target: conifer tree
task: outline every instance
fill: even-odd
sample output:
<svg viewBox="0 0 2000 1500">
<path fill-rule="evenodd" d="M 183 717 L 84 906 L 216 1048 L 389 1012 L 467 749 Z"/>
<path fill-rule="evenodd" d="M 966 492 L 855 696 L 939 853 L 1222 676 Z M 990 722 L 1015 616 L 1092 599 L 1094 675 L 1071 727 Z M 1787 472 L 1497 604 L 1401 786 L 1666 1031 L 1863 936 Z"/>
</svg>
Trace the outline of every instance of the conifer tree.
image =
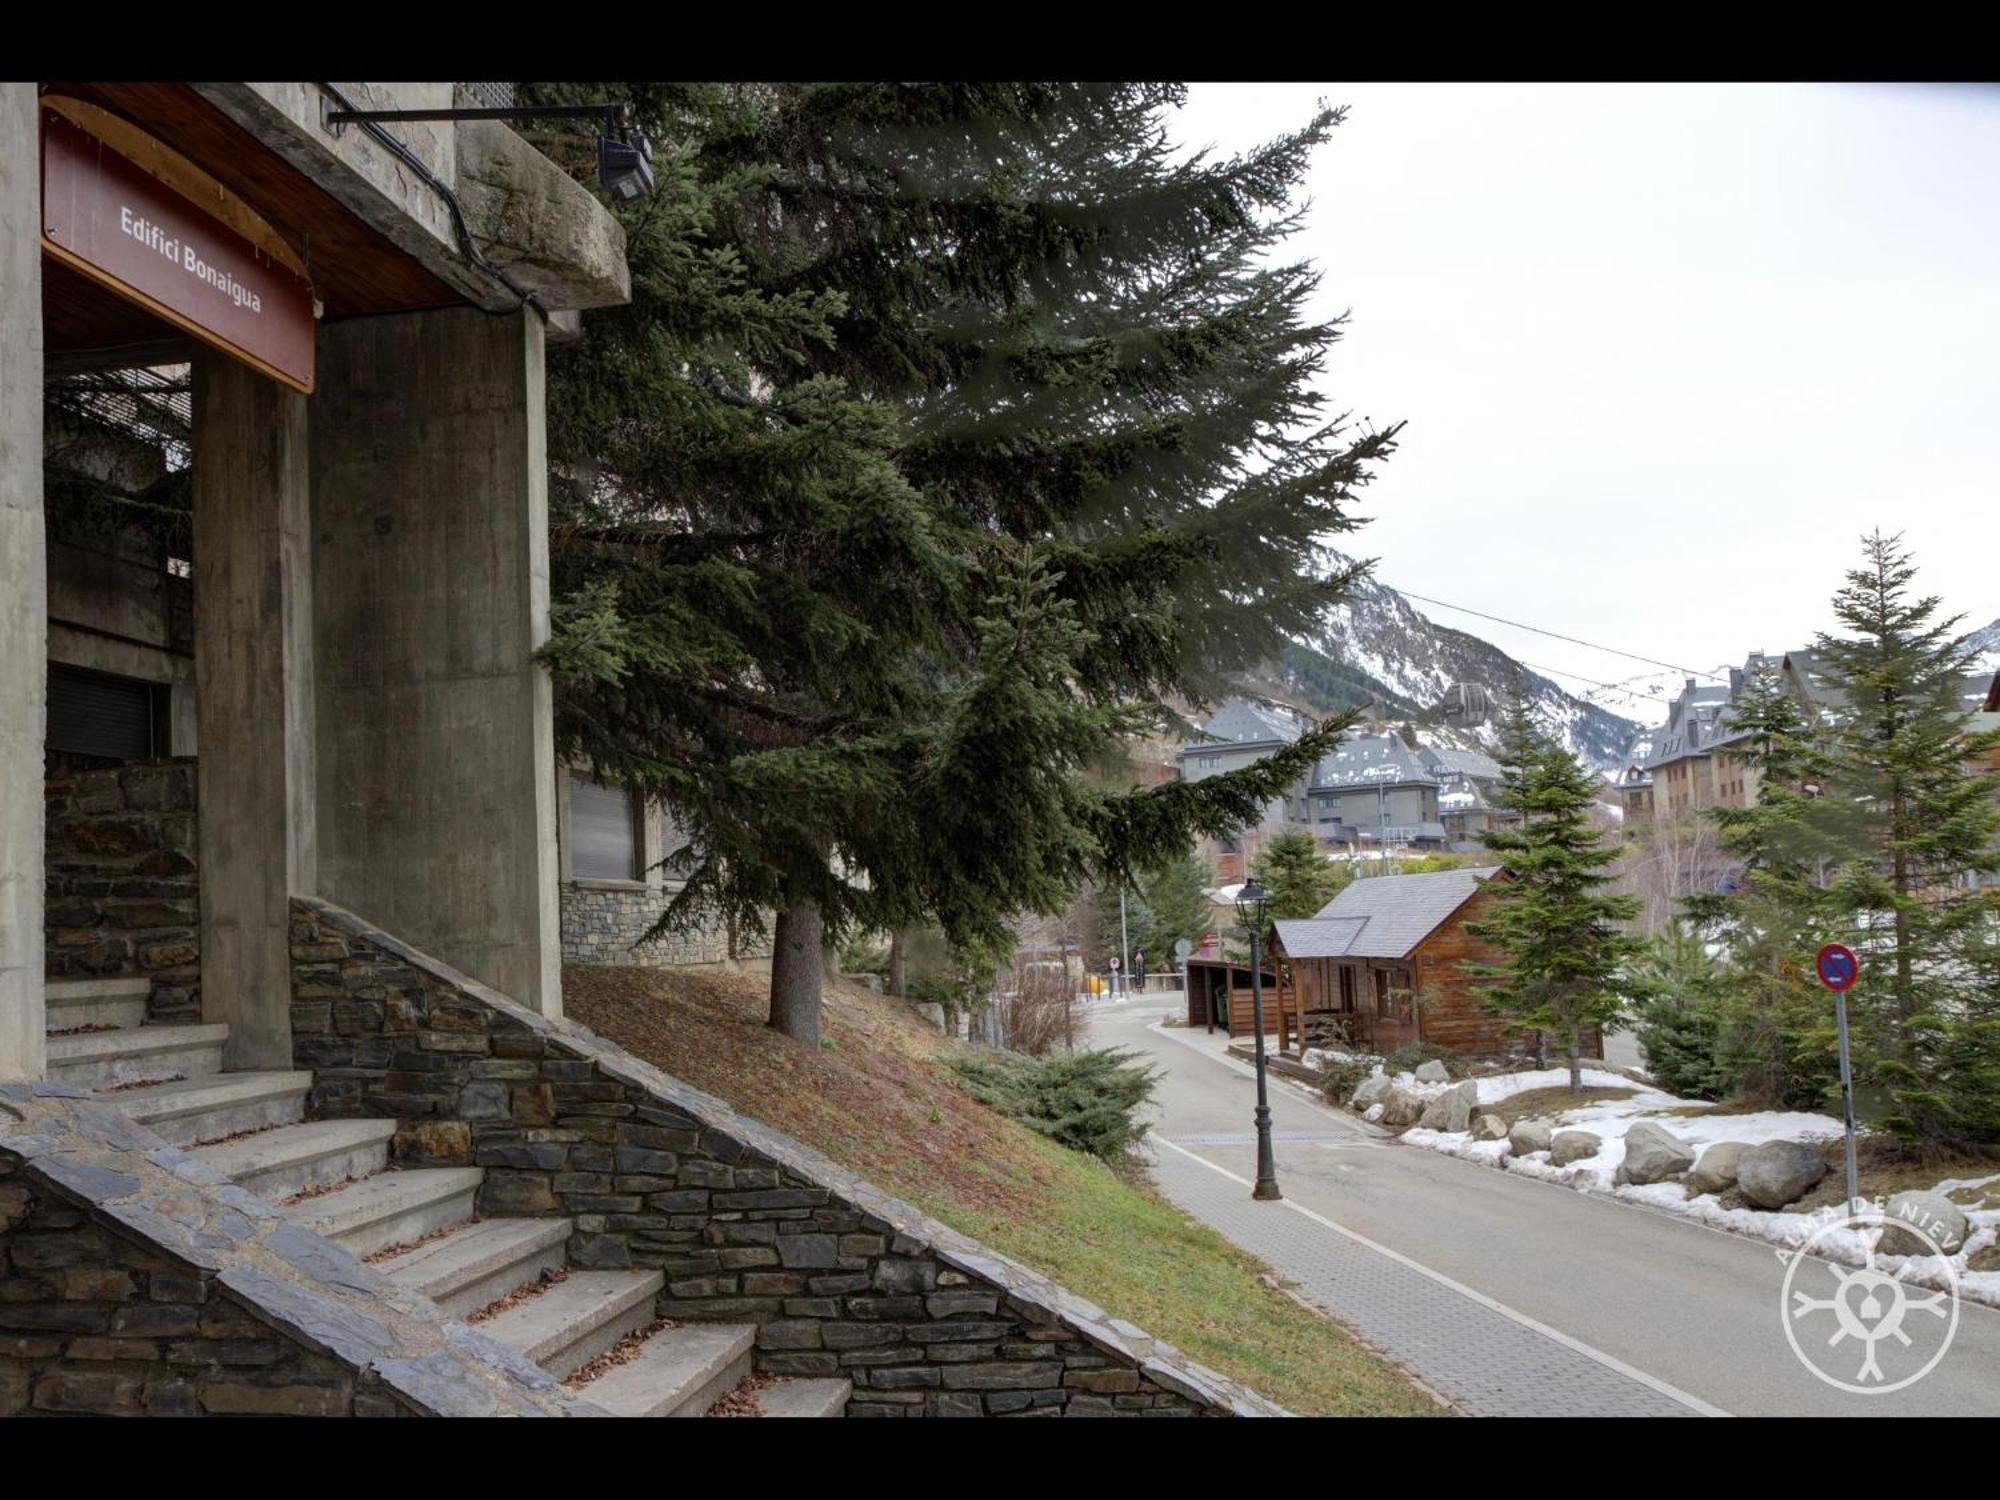
<svg viewBox="0 0 2000 1500">
<path fill-rule="evenodd" d="M 1619 970 L 1635 945 L 1619 928 L 1637 912 L 1635 900 L 1606 891 L 1613 878 L 1605 870 L 1619 855 L 1588 818 L 1596 797 L 1592 779 L 1574 757 L 1534 728 L 1522 698 L 1516 695 L 1508 711 L 1498 803 L 1522 816 L 1519 826 L 1483 831 L 1479 836 L 1501 867 L 1486 888 L 1493 896 L 1485 921 L 1467 924 L 1467 931 L 1500 947 L 1507 956 L 1500 964 L 1465 963 L 1465 972 L 1488 982 L 1475 990 L 1490 1013 L 1506 1016 L 1515 1030 L 1554 1034 L 1564 1050 L 1572 1089 L 1581 1087 L 1581 1046 L 1584 1029 L 1609 1027 L 1620 1015 Z"/>
<path fill-rule="evenodd" d="M 1729 704 L 1725 754 L 1755 778 L 1756 800 L 1745 806 L 1718 805 L 1706 810 L 1724 851 L 1742 866 L 1728 890 L 1699 892 L 1683 903 L 1695 930 L 1719 943 L 1725 951 L 1727 981 L 1714 989 L 1717 1064 L 1742 1090 L 1796 1107 L 1820 1106 L 1837 1080 L 1837 1054 L 1831 1007 L 1813 972 L 1814 955 L 1838 930 L 1826 884 L 1853 834 L 1853 802 L 1836 779 L 1814 726 L 1800 702 L 1785 689 L 1776 672 L 1766 669 L 1748 678 Z"/>
<path fill-rule="evenodd" d="M 1093 872 L 1115 881 L 1183 854 L 1196 834 L 1235 832 L 1331 745 L 1334 723 L 1243 772 L 1142 792 L 1093 787 L 1081 773 L 1116 739 L 1171 722 L 1169 695 L 1198 702 L 1317 622 L 1354 575 L 1318 566 L 1325 537 L 1353 528 L 1352 497 L 1396 431 L 1355 431 L 1324 415 L 1316 381 L 1339 326 L 1305 317 L 1316 274 L 1281 255 L 1307 158 L 1339 118 L 1324 109 L 1302 129 L 1244 156 L 1177 158 L 1162 127 L 1177 85 L 976 84 L 591 85 L 592 98 L 623 92 L 656 142 L 660 190 L 621 212 L 634 274 L 633 304 L 588 319 L 581 343 L 550 358 L 553 640 L 559 750 L 670 804 L 692 839 L 666 926 L 778 916 L 772 1022 L 798 1038 L 816 1035 L 820 946 L 857 922 L 880 929 L 934 919 L 961 949 L 998 946 L 1014 910 L 1057 910 Z"/>
<path fill-rule="evenodd" d="M 1971 654 L 1955 633 L 1961 618 L 1941 618 L 1938 598 L 1912 594 L 1916 569 L 1899 536 L 1863 538 L 1863 559 L 1832 601 L 1842 634 L 1820 636 L 1815 644 L 1836 689 L 1828 751 L 1832 777 L 1853 799 L 1860 821 L 1851 857 L 1829 893 L 1863 962 L 1850 998 L 1864 1052 L 1862 1070 L 1895 1101 L 1885 1126 L 1931 1143 L 2000 1138 L 2000 999 L 1992 985 L 2000 898 L 1981 878 L 2000 870 L 2000 772 L 1983 765 L 2000 742 L 2000 731 L 1972 733 L 1962 694 Z"/>
<path fill-rule="evenodd" d="M 1256 866 L 1256 875 L 1270 893 L 1269 915 L 1273 920 L 1315 917 L 1345 882 L 1335 864 L 1326 856 L 1312 832 L 1292 828 L 1269 839 Z"/>
</svg>

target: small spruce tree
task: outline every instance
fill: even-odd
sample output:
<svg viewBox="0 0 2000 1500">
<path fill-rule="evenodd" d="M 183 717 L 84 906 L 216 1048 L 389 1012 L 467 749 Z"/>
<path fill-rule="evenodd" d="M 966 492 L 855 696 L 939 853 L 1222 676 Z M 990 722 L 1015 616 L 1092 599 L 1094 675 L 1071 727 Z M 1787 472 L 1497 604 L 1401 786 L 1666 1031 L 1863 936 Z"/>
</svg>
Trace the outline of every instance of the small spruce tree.
<svg viewBox="0 0 2000 1500">
<path fill-rule="evenodd" d="M 1619 927 L 1636 915 L 1636 901 L 1606 890 L 1613 878 L 1605 869 L 1619 857 L 1589 819 L 1596 795 L 1591 778 L 1573 756 L 1536 731 L 1519 696 L 1508 710 L 1500 804 L 1523 814 L 1519 826 L 1482 832 L 1479 839 L 1494 853 L 1501 870 L 1489 886 L 1494 898 L 1485 921 L 1467 924 L 1467 931 L 1502 948 L 1507 958 L 1499 964 L 1465 963 L 1465 972 L 1488 982 L 1476 990 L 1489 1012 L 1507 1017 L 1515 1030 L 1554 1034 L 1564 1050 L 1572 1088 L 1581 1088 L 1581 1047 L 1584 1030 L 1613 1025 L 1620 1016 L 1619 969 L 1635 945 Z"/>
</svg>

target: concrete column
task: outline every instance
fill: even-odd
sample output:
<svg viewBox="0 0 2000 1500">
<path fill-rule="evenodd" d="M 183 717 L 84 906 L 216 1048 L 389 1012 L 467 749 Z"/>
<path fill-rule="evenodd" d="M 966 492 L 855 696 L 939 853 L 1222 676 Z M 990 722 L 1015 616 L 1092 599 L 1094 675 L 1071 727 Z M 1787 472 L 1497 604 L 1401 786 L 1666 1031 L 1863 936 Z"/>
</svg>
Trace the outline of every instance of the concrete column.
<svg viewBox="0 0 2000 1500">
<path fill-rule="evenodd" d="M 199 839 L 203 1016 L 232 1026 L 225 1061 L 230 1068 L 278 1069 L 291 1067 L 289 895 L 315 891 L 314 713 L 307 398 L 219 354 L 202 351 L 194 358 L 193 445 Z"/>
<path fill-rule="evenodd" d="M 548 636 L 547 502 L 543 391 L 543 332 L 538 318 L 456 309 L 330 324 L 322 329 L 311 428 L 318 691 L 320 894 L 546 1015 L 560 1015 L 556 789 L 549 678 L 532 657 Z"/>
<path fill-rule="evenodd" d="M 46 554 L 42 484 L 43 360 L 37 95 L 33 82 L 0 82 L 0 1080 L 39 1079 L 45 1068 L 44 917 L 44 757 L 47 662 Z"/>
</svg>

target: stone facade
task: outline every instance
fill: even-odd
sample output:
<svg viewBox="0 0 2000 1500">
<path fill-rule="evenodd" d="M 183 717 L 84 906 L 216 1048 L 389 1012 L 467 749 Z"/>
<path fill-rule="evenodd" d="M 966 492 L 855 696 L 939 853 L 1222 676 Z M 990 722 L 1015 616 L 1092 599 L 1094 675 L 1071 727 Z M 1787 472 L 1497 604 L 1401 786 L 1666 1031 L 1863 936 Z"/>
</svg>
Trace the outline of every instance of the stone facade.
<svg viewBox="0 0 2000 1500">
<path fill-rule="evenodd" d="M 233 1186 L 109 1106 L 62 1085 L 0 1085 L 0 1417 L 43 1414 L 340 1416 L 562 1414 L 591 1409 L 566 1397 L 543 1371 L 475 1330 L 447 1320 L 428 1300 L 402 1291 L 339 1247 L 289 1224 L 272 1205 Z"/>
<path fill-rule="evenodd" d="M 315 1117 L 394 1117 L 402 1122 L 392 1150 L 407 1166 L 483 1166 L 482 1216 L 571 1216 L 570 1264 L 590 1268 L 659 1267 L 668 1278 L 657 1311 L 675 1319 L 758 1324 L 757 1368 L 769 1374 L 851 1378 L 851 1416 L 1276 1415 L 1278 1409 L 1043 1278 L 880 1191 L 830 1160 L 647 1065 L 574 1023 L 545 1019 L 324 902 L 293 901 L 295 1065 L 317 1072 L 310 1108 Z"/>
<path fill-rule="evenodd" d="M 145 975 L 153 981 L 148 1018 L 155 1021 L 195 1020 L 200 1014 L 199 919 L 196 849 L 195 761 L 187 758 L 50 774 L 46 781 L 46 971 L 50 978 L 71 979 Z"/>
<path fill-rule="evenodd" d="M 672 899 L 673 891 L 649 884 L 566 880 L 560 887 L 561 951 L 565 962 L 604 965 L 631 965 L 655 967 L 718 963 L 730 958 L 726 930 L 711 927 L 640 943 Z M 768 951 L 768 937 L 741 944 L 737 958 Z"/>
</svg>

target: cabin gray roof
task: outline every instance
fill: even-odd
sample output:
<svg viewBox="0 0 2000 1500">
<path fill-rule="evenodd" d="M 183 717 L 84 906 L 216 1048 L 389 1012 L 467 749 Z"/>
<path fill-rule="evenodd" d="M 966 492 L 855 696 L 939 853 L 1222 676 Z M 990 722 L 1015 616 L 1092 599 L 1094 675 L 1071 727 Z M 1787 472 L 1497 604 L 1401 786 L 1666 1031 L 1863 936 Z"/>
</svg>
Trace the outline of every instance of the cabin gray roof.
<svg viewBox="0 0 2000 1500">
<path fill-rule="evenodd" d="M 1347 956 L 1353 943 L 1368 925 L 1365 918 L 1278 919 L 1274 925 L 1286 955 L 1296 959 L 1325 958 Z"/>
<path fill-rule="evenodd" d="M 1277 704 L 1240 697 L 1227 699 L 1203 728 L 1204 738 L 1185 743 L 1177 753 L 1181 757 L 1221 748 L 1226 744 L 1253 745 L 1281 745 L 1296 742 L 1305 727 L 1302 716 Z"/>
<path fill-rule="evenodd" d="M 1311 792 L 1405 784 L 1438 785 L 1438 778 L 1397 735 L 1374 735 L 1348 738 L 1316 764 L 1310 784 Z"/>
<path fill-rule="evenodd" d="M 1351 936 L 1339 956 L 1374 958 L 1404 958 L 1479 889 L 1480 882 L 1498 872 L 1497 865 L 1413 875 L 1368 877 L 1354 881 L 1331 900 L 1312 920 L 1320 922 L 1361 918 L 1362 928 Z"/>
</svg>

